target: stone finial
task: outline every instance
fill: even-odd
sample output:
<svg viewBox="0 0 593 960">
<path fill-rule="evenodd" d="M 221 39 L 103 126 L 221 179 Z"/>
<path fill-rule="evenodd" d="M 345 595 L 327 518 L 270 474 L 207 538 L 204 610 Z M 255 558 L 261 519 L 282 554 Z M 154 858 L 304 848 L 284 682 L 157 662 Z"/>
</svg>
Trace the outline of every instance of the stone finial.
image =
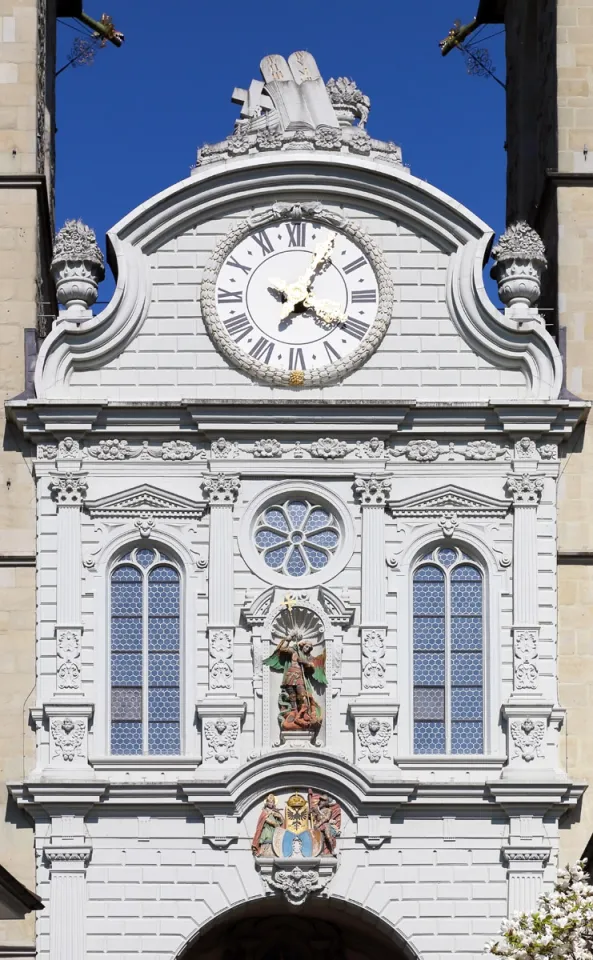
<svg viewBox="0 0 593 960">
<path fill-rule="evenodd" d="M 350 126 L 354 124 L 355 118 L 359 119 L 359 127 L 364 128 L 368 119 L 370 108 L 370 100 L 368 96 L 364 95 L 351 79 L 344 77 L 335 79 L 331 78 L 327 81 L 326 88 L 335 112 L 341 126 Z"/>
<path fill-rule="evenodd" d="M 547 265 L 544 245 L 539 235 L 523 220 L 509 226 L 492 251 L 492 257 L 496 261 L 490 275 L 498 282 L 499 297 L 506 306 L 522 305 L 529 307 L 534 306 L 539 298 L 541 290 L 541 276 Z"/>
<path fill-rule="evenodd" d="M 98 297 L 98 283 L 104 279 L 105 274 L 103 254 L 97 244 L 94 231 L 80 220 L 68 220 L 56 235 L 51 270 L 56 286 L 58 301 L 66 307 L 68 312 L 84 316 Z"/>
</svg>

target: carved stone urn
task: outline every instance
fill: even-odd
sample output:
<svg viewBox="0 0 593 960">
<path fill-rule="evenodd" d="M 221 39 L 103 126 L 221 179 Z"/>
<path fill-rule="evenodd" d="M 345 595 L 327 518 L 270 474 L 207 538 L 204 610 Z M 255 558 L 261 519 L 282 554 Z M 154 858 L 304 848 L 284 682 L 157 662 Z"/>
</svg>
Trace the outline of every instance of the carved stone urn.
<svg viewBox="0 0 593 960">
<path fill-rule="evenodd" d="M 490 275 L 497 281 L 499 297 L 507 307 L 521 306 L 532 307 L 537 303 L 541 292 L 541 277 L 547 265 L 544 245 L 538 234 L 523 220 L 508 227 L 491 253 L 495 262 Z"/>
<path fill-rule="evenodd" d="M 69 315 L 85 317 L 98 297 L 98 285 L 105 275 L 103 255 L 97 244 L 94 231 L 79 220 L 68 220 L 56 235 L 51 270 L 56 286 L 58 302 L 65 307 Z"/>
<path fill-rule="evenodd" d="M 328 94 L 341 127 L 347 127 L 352 126 L 357 118 L 359 122 L 358 125 L 361 129 L 365 128 L 370 109 L 370 99 L 360 91 L 354 81 L 344 77 L 332 78 L 327 82 L 326 87 Z"/>
</svg>

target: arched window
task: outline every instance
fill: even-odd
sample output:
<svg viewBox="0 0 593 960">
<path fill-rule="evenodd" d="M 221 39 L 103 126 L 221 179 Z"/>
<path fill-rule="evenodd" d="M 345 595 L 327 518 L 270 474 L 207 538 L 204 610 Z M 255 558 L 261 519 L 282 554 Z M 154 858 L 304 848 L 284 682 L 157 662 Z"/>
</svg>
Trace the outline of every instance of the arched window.
<svg viewBox="0 0 593 960">
<path fill-rule="evenodd" d="M 111 574 L 110 622 L 111 754 L 135 755 L 180 754 L 180 572 L 167 555 L 155 549 L 137 548 L 120 559 Z"/>
<path fill-rule="evenodd" d="M 456 548 L 447 547 L 438 549 L 423 557 L 416 566 L 413 577 L 414 754 L 481 754 L 484 750 L 484 646 L 483 639 L 484 577 L 478 566 Z"/>
</svg>

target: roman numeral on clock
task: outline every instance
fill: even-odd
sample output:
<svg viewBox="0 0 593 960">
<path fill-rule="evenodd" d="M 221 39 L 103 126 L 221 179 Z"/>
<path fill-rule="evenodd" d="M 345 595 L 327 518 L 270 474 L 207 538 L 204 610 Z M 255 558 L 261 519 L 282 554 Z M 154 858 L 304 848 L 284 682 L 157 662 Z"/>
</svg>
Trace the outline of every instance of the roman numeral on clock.
<svg viewBox="0 0 593 960">
<path fill-rule="evenodd" d="M 217 299 L 218 303 L 241 303 L 243 299 L 243 291 L 230 291 L 220 288 L 217 292 Z"/>
<path fill-rule="evenodd" d="M 324 346 L 330 362 L 341 359 L 341 355 L 329 342 L 325 341 Z"/>
<path fill-rule="evenodd" d="M 289 247 L 305 246 L 306 241 L 306 222 L 294 223 L 296 224 L 287 223 L 285 224 L 289 235 Z"/>
<path fill-rule="evenodd" d="M 227 265 L 230 267 L 241 270 L 245 274 L 249 274 L 251 270 L 251 267 L 244 265 L 237 261 L 237 259 L 231 256 L 227 261 Z"/>
<path fill-rule="evenodd" d="M 377 299 L 377 290 L 369 289 L 367 290 L 362 290 L 352 291 L 351 298 L 352 303 L 374 303 Z"/>
<path fill-rule="evenodd" d="M 244 337 L 253 330 L 253 327 L 245 313 L 229 319 L 223 322 L 228 332 L 235 342 L 239 342 Z"/>
<path fill-rule="evenodd" d="M 261 230 L 256 233 L 252 234 L 252 238 L 258 245 L 264 254 L 268 254 L 273 252 L 274 248 L 265 230 Z"/>
<path fill-rule="evenodd" d="M 343 268 L 344 273 L 348 274 L 353 272 L 367 264 L 367 260 L 362 256 L 348 264 Z"/>
<path fill-rule="evenodd" d="M 346 321 L 341 324 L 341 329 L 345 331 L 345 332 L 359 340 L 361 340 L 368 331 L 370 324 L 356 318 L 348 317 Z"/>
<path fill-rule="evenodd" d="M 306 370 L 306 365 L 302 348 L 295 348 L 291 347 L 289 353 L 289 369 L 294 370 L 298 369 L 302 370 Z"/>
<path fill-rule="evenodd" d="M 270 363 L 274 348 L 274 343 L 261 336 L 254 346 L 249 352 L 252 357 L 268 364 Z"/>
</svg>

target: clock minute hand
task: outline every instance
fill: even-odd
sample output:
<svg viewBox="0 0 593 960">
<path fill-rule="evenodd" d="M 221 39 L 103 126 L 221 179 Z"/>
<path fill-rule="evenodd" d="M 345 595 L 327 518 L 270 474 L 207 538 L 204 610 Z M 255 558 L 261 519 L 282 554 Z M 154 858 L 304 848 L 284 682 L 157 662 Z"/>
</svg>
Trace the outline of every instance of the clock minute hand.
<svg viewBox="0 0 593 960">
<path fill-rule="evenodd" d="M 336 233 L 329 235 L 324 242 L 317 245 L 310 265 L 301 279 L 309 287 L 316 271 L 329 256 L 336 240 Z"/>
</svg>

